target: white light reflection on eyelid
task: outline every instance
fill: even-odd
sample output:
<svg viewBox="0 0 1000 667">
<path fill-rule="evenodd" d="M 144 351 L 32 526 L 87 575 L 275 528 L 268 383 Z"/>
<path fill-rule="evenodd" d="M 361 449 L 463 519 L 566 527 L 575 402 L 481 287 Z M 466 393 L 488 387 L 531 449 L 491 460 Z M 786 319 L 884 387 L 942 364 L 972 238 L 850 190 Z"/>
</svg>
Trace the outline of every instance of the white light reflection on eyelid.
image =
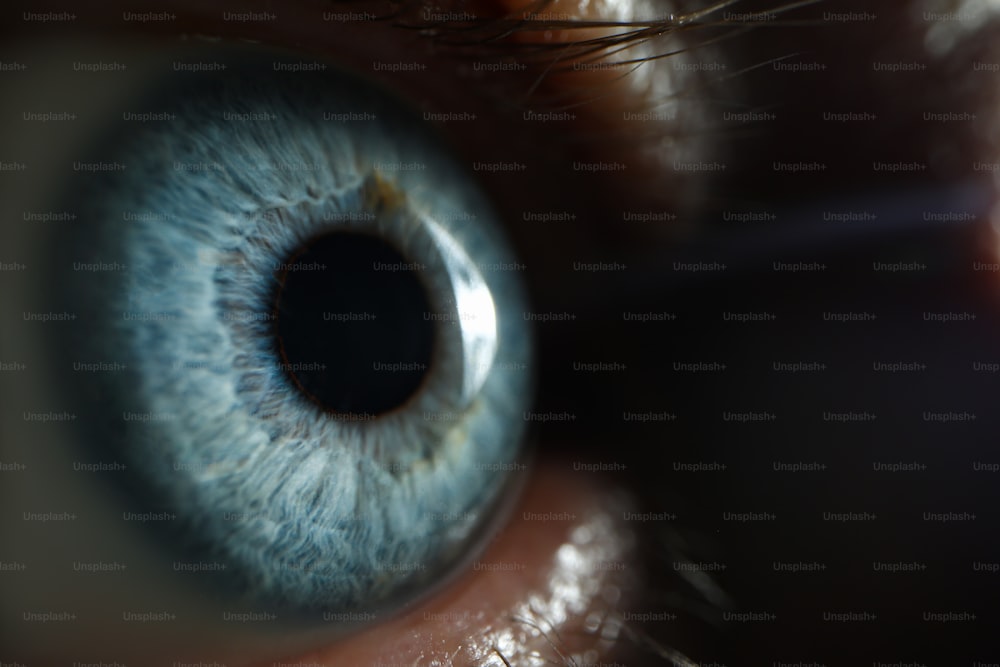
<svg viewBox="0 0 1000 667">
<path fill-rule="evenodd" d="M 636 540 L 635 531 L 621 519 L 623 503 L 616 499 L 596 505 L 572 530 L 567 540 L 555 550 L 542 588 L 511 608 L 505 618 L 473 634 L 466 652 L 472 664 L 494 667 L 505 667 L 504 659 L 519 667 L 539 667 L 563 664 L 585 665 L 594 663 L 614 649 L 621 636 L 622 618 L 617 606 L 635 587 L 635 573 L 627 568 Z"/>
<path fill-rule="evenodd" d="M 985 26 L 988 21 L 995 20 L 1000 12 L 1000 0 L 926 0 L 923 4 L 918 6 L 922 11 L 918 19 L 928 26 L 923 40 L 925 48 L 932 56 L 943 56 L 950 52 L 963 38 Z"/>
<path fill-rule="evenodd" d="M 630 90 L 629 98 L 635 105 L 620 109 L 623 121 L 648 134 L 642 150 L 663 165 L 676 161 L 699 161 L 705 156 L 704 133 L 695 131 L 710 116 L 699 92 L 712 79 L 726 74 L 726 65 L 720 61 L 720 53 L 715 47 L 700 43 L 707 38 L 696 31 L 670 30 L 664 33 L 613 46 L 595 63 L 589 58 L 581 67 L 606 68 L 611 78 L 621 77 Z M 581 0 L 579 16 L 586 19 L 627 22 L 651 22 L 682 14 L 675 0 Z M 599 33 L 609 35 L 626 35 L 636 31 L 636 27 L 602 28 Z"/>
<path fill-rule="evenodd" d="M 573 64 L 573 69 L 581 71 L 606 71 L 612 78 L 623 77 L 643 111 L 654 107 L 658 112 L 653 120 L 676 114 L 677 94 L 688 88 L 696 73 L 706 68 L 693 62 L 694 40 L 683 30 L 667 30 L 660 34 L 639 34 L 644 26 L 623 25 L 619 26 L 584 27 L 562 30 L 561 40 L 594 44 L 602 38 L 637 36 L 635 40 L 615 41 L 596 51 L 587 51 L 581 60 Z M 530 3 L 526 3 L 522 14 L 540 20 L 635 23 L 647 24 L 680 15 L 676 0 L 550 0 L 540 12 Z M 715 51 L 698 53 L 700 59 L 715 58 Z M 656 58 L 667 52 L 674 54 L 667 58 Z M 546 40 L 555 37 L 551 31 L 546 33 Z"/>
<path fill-rule="evenodd" d="M 682 32 L 676 31 L 610 48 L 607 59 L 597 66 L 608 67 L 608 63 L 624 63 L 619 71 L 623 74 L 628 73 L 628 83 L 638 95 L 659 104 L 676 102 L 675 97 L 690 77 L 685 77 L 684 73 L 699 69 L 690 67 L 691 55 L 685 50 L 692 45 Z M 679 11 L 674 0 L 582 0 L 578 16 L 593 20 L 627 22 L 648 22 L 660 20 L 667 16 L 673 16 Z M 626 35 L 636 31 L 634 27 L 601 29 L 602 34 Z M 678 51 L 672 58 L 649 60 L 668 51 Z"/>
</svg>

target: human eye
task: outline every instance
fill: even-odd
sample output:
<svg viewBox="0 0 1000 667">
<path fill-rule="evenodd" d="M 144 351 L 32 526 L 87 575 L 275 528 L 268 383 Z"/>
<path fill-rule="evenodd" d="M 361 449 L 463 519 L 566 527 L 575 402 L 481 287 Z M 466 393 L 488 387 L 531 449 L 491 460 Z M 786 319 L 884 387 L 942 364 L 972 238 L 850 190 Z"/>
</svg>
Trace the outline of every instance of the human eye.
<svg viewBox="0 0 1000 667">
<path fill-rule="evenodd" d="M 4 164 L 31 164 L 6 172 L 4 263 L 29 266 L 5 275 L 4 400 L 4 464 L 11 468 L 4 562 L 16 570 L 4 572 L 3 633 L 16 659 L 165 664 L 640 664 L 760 656 L 780 659 L 777 634 L 712 633 L 703 626 L 731 603 L 775 611 L 777 593 L 755 590 L 753 554 L 784 562 L 795 543 L 775 533 L 770 552 L 745 534 L 725 533 L 719 557 L 698 542 L 726 511 L 793 502 L 763 495 L 755 466 L 735 466 L 726 485 L 670 467 L 714 454 L 732 463 L 738 443 L 761 445 L 773 436 L 731 434 L 706 417 L 754 396 L 754 378 L 719 385 L 696 369 L 730 359 L 750 368 L 767 341 L 716 329 L 719 302 L 740 313 L 757 297 L 732 288 L 761 285 L 759 266 L 838 243 L 852 251 L 869 245 L 805 225 L 742 233 L 728 227 L 830 194 L 837 184 L 863 191 L 869 179 L 759 177 L 773 163 L 807 165 L 839 152 L 819 137 L 800 145 L 786 136 L 800 127 L 784 114 L 844 110 L 820 92 L 837 77 L 770 66 L 836 60 L 835 40 L 816 15 L 736 2 L 679 8 L 699 26 L 653 35 L 660 24 L 576 29 L 577 7 L 543 6 L 530 20 L 475 22 L 477 8 L 303 3 L 282 7 L 166 7 L 153 13 L 180 17 L 120 20 L 119 8 L 41 27 L 24 20 L 23 40 L 46 35 L 37 50 L 15 41 L 9 60 L 30 62 L 19 83 L 10 70 L 7 113 L 76 113 L 80 121 L 25 119 L 3 134 Z M 280 378 L 296 389 L 256 403 L 276 430 L 289 398 L 317 409 L 301 426 L 340 421 L 338 434 L 354 433 L 419 390 L 404 373 L 363 397 L 309 367 L 351 362 L 312 335 L 300 340 L 292 329 L 336 310 L 338 347 L 376 345 L 363 325 L 432 311 L 453 338 L 430 364 L 482 368 L 447 352 L 489 348 L 491 336 L 476 336 L 477 311 L 508 326 L 486 408 L 503 417 L 459 422 L 496 449 L 465 461 L 472 470 L 505 472 L 471 485 L 452 471 L 425 487 L 460 499 L 433 511 L 385 501 L 391 495 L 357 458 L 357 494 L 375 513 L 399 513 L 398 522 L 347 513 L 358 527 L 383 526 L 373 546 L 394 547 L 428 513 L 471 519 L 447 557 L 416 530 L 413 557 L 386 556 L 349 596 L 324 577 L 349 560 L 282 560 L 288 578 L 277 583 L 218 545 L 220 531 L 245 554 L 272 529 L 270 545 L 317 537 L 289 508 L 314 516 L 321 484 L 296 508 L 278 491 L 315 481 L 309 471 L 345 472 L 287 437 L 296 455 L 279 462 L 243 441 L 235 454 L 191 437 L 192 422 L 220 404 L 206 380 L 219 365 L 254 370 L 247 347 L 222 353 L 227 337 L 260 343 L 272 320 L 240 288 L 264 289 L 285 347 L 256 350 L 283 360 L 287 374 L 241 374 L 239 390 L 262 392 Z M 419 305 L 420 295 L 375 306 L 376 296 L 409 290 L 400 270 L 389 281 L 331 295 L 314 272 L 288 267 L 343 266 L 374 251 L 380 264 L 424 264 L 439 305 Z M 385 159 L 383 178 L 336 184 L 342 198 L 329 201 L 313 166 L 342 147 L 363 167 L 375 144 L 405 144 L 418 158 Z M 66 265 L 126 265 L 123 240 L 67 216 L 117 208 L 125 235 L 147 253 L 136 292 L 90 291 L 93 283 L 116 284 L 117 271 L 68 271 Z M 179 313 L 190 315 L 205 267 L 228 289 L 224 334 L 170 324 Z M 137 146 L 138 181 L 93 173 L 67 178 L 67 165 L 102 163 L 92 133 L 112 157 L 125 142 Z M 179 556 L 154 517 L 174 515 L 187 512 L 179 536 L 209 543 L 211 557 Z M 146 313 L 117 324 L 25 321 L 22 313 Z M 238 483 L 237 492 L 275 487 L 265 503 L 230 507 L 202 490 Z M 419 443 L 437 442 L 463 411 L 427 407 Z M 229 114 L 251 138 L 220 134 L 210 143 L 199 103 Z M 365 205 L 391 211 L 402 195 L 423 214 L 366 229 Z M 436 128 L 443 147 L 425 138 L 387 101 L 394 94 Z M 365 86 L 347 71 L 376 74 L 393 90 L 375 112 Z M 85 182 L 74 206 L 59 207 L 52 196 L 60 179 Z M 182 65 L 170 86 L 137 63 L 146 57 Z M 697 269 L 724 263 L 731 256 L 735 280 L 699 282 Z M 142 341 L 143 358 L 117 370 L 119 340 Z M 194 127 L 179 140 L 159 115 L 180 109 Z M 304 116 L 325 111 L 342 131 L 311 134 Z M 198 205 L 216 202 L 226 192 L 223 223 L 209 228 Z M 318 220 L 358 223 L 354 235 L 293 225 Z M 800 100 L 799 82 L 804 79 L 819 103 L 772 110 L 772 101 Z M 412 471 L 419 456 L 404 449 L 379 472 Z M 167 183 L 146 152 L 180 157 Z M 586 17 L 631 21 L 636 15 L 609 3 Z M 214 246 L 214 229 L 246 242 L 229 255 Z M 182 239 L 164 236 L 168 215 L 191 220 Z M 535 458 L 513 447 L 523 429 L 539 442 Z M 109 110 L 136 115 L 114 131 L 100 125 Z M 250 279 L 253 256 L 276 269 L 267 281 Z M 821 35 L 814 60 L 801 56 L 803 35 Z M 176 196 L 169 207 L 140 205 L 152 191 Z M 125 71 L 70 71 L 74 62 L 100 67 L 121 61 Z M 416 333 L 406 360 L 432 355 Z M 67 383 L 58 390 L 42 383 L 54 364 Z M 173 408 L 142 407 L 143 391 L 162 402 L 172 393 Z M 402 165 L 439 163 L 433 180 Z M 79 400 L 88 424 L 61 418 Z M 797 399 L 775 390 L 769 402 L 792 409 Z M 461 393 L 461 372 L 434 386 Z M 137 528 L 108 507 L 150 518 Z M 176 487 L 193 470 L 211 485 Z M 249 478 L 241 472 L 266 459 L 269 473 Z M 394 430 L 381 430 L 379 444 L 399 449 Z M 525 405 L 531 374 L 540 382 L 536 402 Z M 295 65 L 329 64 L 332 72 L 291 71 Z M 80 446 L 78 429 L 108 437 Z M 100 408 L 130 402 L 139 406 L 109 415 Z M 457 283 L 480 295 L 459 304 Z M 257 117 L 284 108 L 281 125 Z M 319 582 L 323 593 L 302 592 L 301 581 Z M 515 344 L 535 336 L 535 357 Z M 267 156 L 294 145 L 294 160 Z M 736 575 L 701 566 L 730 562 Z M 288 75 L 261 73 L 280 60 Z M 846 29 L 874 44 L 873 30 Z M 444 219 L 444 233 L 419 223 Z M 123 377 L 138 380 L 131 395 L 121 384 Z M 212 428 L 234 426 L 228 412 Z M 792 320 L 802 307 L 788 296 Z M 164 435 L 180 422 L 178 441 Z M 98 27 L 102 40 L 80 35 Z"/>
<path fill-rule="evenodd" d="M 487 664 L 556 652 L 594 656 L 616 644 L 614 608 L 630 590 L 624 564 L 635 536 L 622 518 L 623 496 L 518 448 L 538 412 L 531 406 L 531 309 L 524 297 L 519 259 L 507 249 L 498 220 L 474 174 L 525 157 L 521 144 L 461 165 L 439 129 L 403 105 L 405 95 L 335 68 L 341 40 L 358 39 L 342 26 L 314 35 L 308 59 L 286 42 L 309 28 L 301 16 L 272 30 L 232 28 L 266 10 L 181 14 L 200 35 L 146 35 L 153 45 L 96 15 L 68 18 L 83 24 L 34 46 L 14 41 L 13 73 L 25 61 L 31 75 L 10 81 L 10 109 L 29 132 L 5 134 L 4 146 L 28 161 L 24 189 L 5 199 L 20 221 L 7 244 L 31 269 L 11 274 L 28 280 L 7 285 L 13 309 L 3 351 L 33 379 L 12 375 L 4 442 L 18 474 L 9 488 L 12 575 L 5 583 L 5 640 L 17 659 L 238 664 L 289 659 L 315 649 L 331 664 L 391 664 L 426 659 Z M 365 66 L 380 72 L 448 61 L 409 53 L 426 42 L 407 29 L 373 21 L 360 30 L 384 35 Z M 437 76 L 411 98 L 439 104 L 451 93 Z M 462 95 L 458 115 L 491 117 L 481 99 Z M 60 24 L 69 14 L 25 11 L 21 21 Z M 121 22 L 176 20 L 171 11 L 139 19 L 126 10 Z M 537 189 L 520 186 L 519 207 Z M 247 47 L 239 38 L 270 42 Z"/>
</svg>

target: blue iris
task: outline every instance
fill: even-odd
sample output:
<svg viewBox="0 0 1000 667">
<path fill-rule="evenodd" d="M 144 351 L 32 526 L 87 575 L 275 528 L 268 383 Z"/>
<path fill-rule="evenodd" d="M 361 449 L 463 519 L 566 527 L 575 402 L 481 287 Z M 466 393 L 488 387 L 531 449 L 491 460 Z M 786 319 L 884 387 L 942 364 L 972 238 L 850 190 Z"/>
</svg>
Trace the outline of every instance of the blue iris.
<svg viewBox="0 0 1000 667">
<path fill-rule="evenodd" d="M 81 241 L 102 258 L 114 255 L 127 269 L 74 288 L 88 305 L 89 337 L 77 344 L 95 358 L 116 358 L 130 370 L 103 378 L 98 400 L 108 443 L 131 461 L 152 504 L 176 511 L 188 547 L 227 564 L 226 578 L 245 599 L 299 610 L 382 608 L 426 588 L 476 546 L 506 493 L 506 471 L 518 455 L 529 388 L 530 343 L 523 317 L 523 295 L 492 210 L 463 167 L 447 154 L 438 138 L 393 97 L 363 81 L 338 72 L 276 73 L 270 58 L 246 58 L 217 75 L 175 75 L 181 82 L 150 97 L 150 107 L 174 115 L 115 138 L 115 158 L 128 168 L 108 174 L 78 202 L 87 222 Z M 310 238 L 337 232 L 363 233 L 391 241 L 412 264 L 420 266 L 436 326 L 433 361 L 418 392 L 401 408 L 381 415 L 339 415 L 326 411 L 299 391 L 274 345 L 273 309 L 276 269 Z"/>
</svg>

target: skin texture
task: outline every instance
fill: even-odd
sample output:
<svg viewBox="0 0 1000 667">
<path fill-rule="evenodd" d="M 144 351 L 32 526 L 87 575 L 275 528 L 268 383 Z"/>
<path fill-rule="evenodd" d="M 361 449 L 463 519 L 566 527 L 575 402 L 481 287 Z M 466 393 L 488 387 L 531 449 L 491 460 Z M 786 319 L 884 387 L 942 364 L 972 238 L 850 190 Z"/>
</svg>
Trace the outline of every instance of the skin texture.
<svg viewBox="0 0 1000 667">
<path fill-rule="evenodd" d="M 694 223 L 685 211 L 719 212 L 744 202 L 793 204 L 873 188 L 870 173 L 848 167 L 804 181 L 776 177 L 767 167 L 773 159 L 822 157 L 833 165 L 852 167 L 856 152 L 929 161 L 922 189 L 967 180 L 967 164 L 977 159 L 994 160 L 996 130 L 903 121 L 817 130 L 811 121 L 825 110 L 864 110 L 888 118 L 910 118 L 906 112 L 948 100 L 946 107 L 993 114 L 998 87 L 954 73 L 953 58 L 990 60 L 989 31 L 963 36 L 953 53 L 928 57 L 921 2 L 888 2 L 878 23 L 762 29 L 697 51 L 692 62 L 722 57 L 740 70 L 794 54 L 839 68 L 837 74 L 780 78 L 765 66 L 734 77 L 722 88 L 713 77 L 688 79 L 691 105 L 714 99 L 696 128 L 678 122 L 622 123 L 624 112 L 656 109 L 660 98 L 606 70 L 555 72 L 525 101 L 538 71 L 479 79 L 451 49 L 387 24 L 346 25 L 310 19 L 326 5 L 305 3 L 277 8 L 281 20 L 260 24 L 221 21 L 222 11 L 270 10 L 268 3 L 239 2 L 207 8 L 165 3 L 182 18 L 171 24 L 122 25 L 118 7 L 83 11 L 72 28 L 108 40 L 128 29 L 164 49 L 182 32 L 284 45 L 368 73 L 428 111 L 471 111 L 482 120 L 445 125 L 448 138 L 468 160 L 529 161 L 525 175 L 479 174 L 510 225 L 508 232 L 524 263 L 536 313 L 572 313 L 580 319 L 576 337 L 554 324 L 539 327 L 539 410 L 572 410 L 580 421 L 538 426 L 533 436 L 540 454 L 525 475 L 523 496 L 481 554 L 439 592 L 391 618 L 331 643 L 312 637 L 306 647 L 249 639 L 211 648 L 213 637 L 156 636 L 156 628 L 86 629 L 66 643 L 50 641 L 52 628 L 37 630 L 13 657 L 40 664 L 123 656 L 129 664 L 158 664 L 167 646 L 185 660 L 216 659 L 232 664 L 425 665 L 534 664 L 535 654 L 557 663 L 573 652 L 592 662 L 638 665 L 664 660 L 664 652 L 639 639 L 645 633 L 703 659 L 772 659 L 778 635 L 789 658 L 814 648 L 818 638 L 799 631 L 707 631 L 699 605 L 714 607 L 727 601 L 712 588 L 693 590 L 671 577 L 662 545 L 668 538 L 620 520 L 627 508 L 686 515 L 675 531 L 692 536 L 684 548 L 733 555 L 731 561 L 769 560 L 768 542 L 797 555 L 819 545 L 828 554 L 849 554 L 851 540 L 818 535 L 761 535 L 727 528 L 707 535 L 708 511 L 731 501 L 752 505 L 772 491 L 751 478 L 721 483 L 693 477 L 662 479 L 669 452 L 710 451 L 727 436 L 696 425 L 665 437 L 657 429 L 622 427 L 620 409 L 661 409 L 675 399 L 708 406 L 717 395 L 688 386 L 675 389 L 657 370 L 630 381 L 585 377 L 567 371 L 574 360 L 612 358 L 607 350 L 661 350 L 661 330 L 621 330 L 605 322 L 619 319 L 622 309 L 651 310 L 674 308 L 674 295 L 642 300 L 676 278 L 657 256 L 674 244 L 712 237 L 717 223 Z M 787 598 L 809 605 L 796 580 L 768 588 L 752 574 L 737 568 L 716 574 L 722 586 L 751 610 Z M 562 619 L 552 583 L 566 578 L 565 553 L 581 549 L 597 565 L 584 577 L 592 590 Z M 769 108 L 781 101 L 779 130 L 734 128 L 717 122 L 720 109 Z M 678 174 L 663 157 L 662 140 L 692 156 L 727 160 L 732 169 L 718 174 Z M 567 268 L 572 262 L 627 257 L 636 270 L 587 281 Z M 880 77 L 869 67 L 872 59 L 930 62 L 928 70 L 909 79 Z M 685 620 L 646 627 L 607 620 L 625 612 L 678 610 Z M 954 234 L 983 258 L 995 257 L 996 238 L 985 224 Z M 441 77 L 371 72 L 375 60 L 427 62 Z M 631 211 L 668 211 L 679 218 L 670 225 L 622 224 L 623 201 Z M 841 571 L 828 598 L 840 609 L 855 604 L 861 594 Z M 571 228 L 523 219 L 524 211 L 569 211 L 578 217 Z M 573 463 L 611 458 L 626 466 L 627 473 L 581 474 Z M 10 22 L 9 60 L 39 36 L 28 26 Z M 525 123 L 523 112 L 534 109 L 577 113 L 572 122 Z M 582 173 L 567 167 L 576 160 L 628 164 L 624 172 Z M 20 415 L 19 394 L 45 396 L 44 388 L 14 387 L 6 377 L 11 414 Z M 519 35 L 515 41 L 528 45 L 567 39 L 563 31 Z M 527 521 L 524 513 L 575 514 L 570 521 Z M 857 659 L 852 647 L 824 633 L 818 640 L 839 645 L 830 652 Z M 549 637 L 534 634 L 523 616 L 533 603 L 537 622 Z M 964 294 L 990 295 L 990 286 L 981 280 L 964 285 Z M 795 305 L 814 296 L 809 286 L 788 290 Z M 768 340 L 750 335 L 732 349 L 764 347 Z M 881 597 L 900 607 L 911 603 L 906 590 Z M 597 520 L 602 528 L 597 544 L 580 539 Z M 836 11 L 866 11 L 863 2 L 842 2 Z M 581 418 L 605 409 L 616 419 Z M 741 456 L 745 441 L 721 452 Z M 820 512 L 803 494 L 798 507 Z M 898 542 L 916 539 L 916 532 L 899 532 Z M 891 187 L 903 190 L 912 183 L 901 177 Z M 474 9 L 494 16 L 496 8 L 477 5 Z M 701 44 L 696 32 L 681 43 Z M 695 335 L 674 345 L 697 345 Z M 780 230 L 762 242 L 778 244 Z M 552 11 L 573 11 L 557 2 Z M 747 10 L 768 7 L 746 2 Z M 746 386 L 747 396 L 763 390 Z"/>
</svg>

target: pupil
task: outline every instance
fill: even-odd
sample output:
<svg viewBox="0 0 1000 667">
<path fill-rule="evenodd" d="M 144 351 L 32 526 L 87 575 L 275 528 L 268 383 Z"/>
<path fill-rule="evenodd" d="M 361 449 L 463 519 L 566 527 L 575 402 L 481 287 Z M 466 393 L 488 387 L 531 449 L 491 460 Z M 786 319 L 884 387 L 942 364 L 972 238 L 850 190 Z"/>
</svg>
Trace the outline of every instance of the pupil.
<svg viewBox="0 0 1000 667">
<path fill-rule="evenodd" d="M 388 243 L 373 235 L 338 231 L 312 240 L 281 265 L 276 273 L 280 280 L 276 300 L 276 327 L 278 350 L 286 371 L 307 396 L 329 412 L 382 414 L 404 404 L 418 389 L 431 366 L 435 328 L 433 320 L 425 315 L 431 310 L 425 288 L 413 264 Z"/>
</svg>

